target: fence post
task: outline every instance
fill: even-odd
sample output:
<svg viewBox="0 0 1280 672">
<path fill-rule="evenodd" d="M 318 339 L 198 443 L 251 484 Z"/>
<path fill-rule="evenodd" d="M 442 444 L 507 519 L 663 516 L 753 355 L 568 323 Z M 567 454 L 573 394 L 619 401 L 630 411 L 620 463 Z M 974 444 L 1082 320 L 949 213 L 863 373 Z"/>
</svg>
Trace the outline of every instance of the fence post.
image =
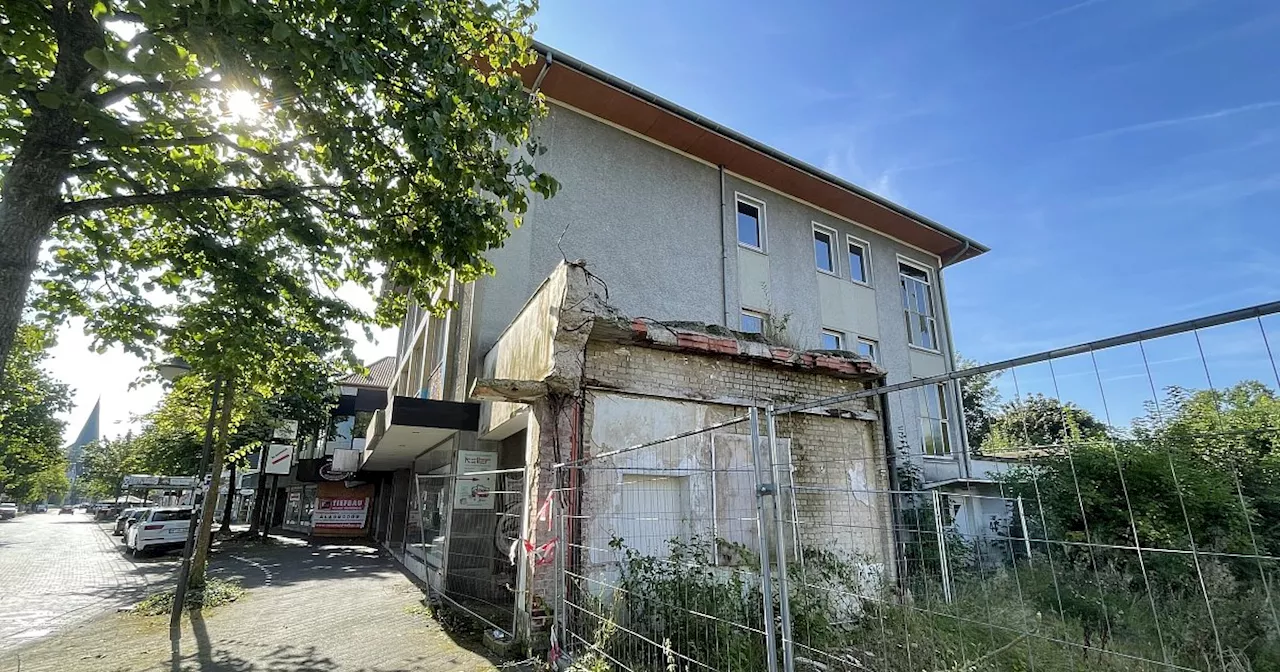
<svg viewBox="0 0 1280 672">
<path fill-rule="evenodd" d="M 570 540 L 567 525 L 566 501 L 569 493 L 561 489 L 553 495 L 558 542 L 556 546 L 555 572 L 556 598 L 555 620 L 553 629 L 557 646 L 562 652 L 566 645 L 568 588 L 567 563 L 566 559 L 567 549 Z M 565 466 L 558 466 L 555 470 L 554 485 L 559 488 L 568 482 Z M 559 660 L 553 660 L 552 664 L 558 664 Z"/>
<path fill-rule="evenodd" d="M 775 513 L 776 529 L 775 537 L 777 553 L 779 593 L 783 658 L 783 668 L 785 672 L 794 672 L 794 658 L 791 617 L 789 603 L 789 589 L 786 544 L 784 531 L 785 525 L 782 497 L 782 480 L 780 476 L 778 443 L 776 437 L 776 427 L 774 405 L 769 405 L 766 410 L 767 432 L 771 458 L 771 466 L 774 489 L 772 500 Z"/>
<path fill-rule="evenodd" d="M 939 554 L 939 560 L 944 600 L 949 605 L 952 601 L 952 593 L 949 569 L 949 565 L 942 513 L 941 498 L 939 492 L 935 489 L 930 491 L 935 517 L 935 525 Z"/>
<path fill-rule="evenodd" d="M 1032 549 L 1029 536 L 1030 532 L 1027 523 L 1022 496 L 1020 494 L 1016 500 L 1018 512 L 1020 520 L 1020 525 L 1022 530 L 1025 549 L 1027 556 L 1028 568 L 1032 563 Z"/>
<path fill-rule="evenodd" d="M 765 530 L 767 521 L 764 509 L 763 498 L 775 491 L 776 484 L 770 484 L 765 481 L 762 465 L 763 455 L 760 438 L 758 409 L 754 406 L 749 409 L 750 434 L 756 485 L 757 528 L 760 562 L 760 576 L 763 610 L 763 629 L 766 641 L 768 672 L 778 672 L 774 618 L 772 586 L 769 553 Z"/>
</svg>

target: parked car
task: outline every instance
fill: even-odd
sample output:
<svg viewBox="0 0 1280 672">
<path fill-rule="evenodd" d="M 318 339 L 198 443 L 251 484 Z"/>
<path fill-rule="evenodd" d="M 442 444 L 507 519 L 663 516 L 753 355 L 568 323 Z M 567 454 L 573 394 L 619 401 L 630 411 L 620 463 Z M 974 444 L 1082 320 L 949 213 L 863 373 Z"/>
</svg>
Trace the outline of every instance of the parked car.
<svg viewBox="0 0 1280 672">
<path fill-rule="evenodd" d="M 74 514 L 75 510 L 73 506 L 65 505 L 60 507 L 59 511 L 59 515 L 68 514 Z"/>
<path fill-rule="evenodd" d="M 141 517 L 151 510 L 145 507 L 139 507 L 124 510 L 117 518 L 116 529 L 119 530 L 118 534 L 122 535 L 126 535 L 128 531 Z"/>
<path fill-rule="evenodd" d="M 16 503 L 12 502 L 0 503 L 0 519 L 12 519 L 16 517 L 18 513 L 18 507 Z"/>
<path fill-rule="evenodd" d="M 145 509 L 133 525 L 127 527 L 125 534 L 127 552 L 137 555 L 153 552 L 164 552 L 180 548 L 184 546 L 189 529 L 193 521 L 193 510 L 189 508 L 164 507 L 160 508 Z"/>
<path fill-rule="evenodd" d="M 123 536 L 129 519 L 139 509 L 133 508 L 128 508 L 120 511 L 115 518 L 114 523 L 113 536 Z"/>
<path fill-rule="evenodd" d="M 35 513 L 46 513 L 48 510 L 48 505 L 42 503 L 40 504 L 36 504 L 33 509 Z"/>
</svg>

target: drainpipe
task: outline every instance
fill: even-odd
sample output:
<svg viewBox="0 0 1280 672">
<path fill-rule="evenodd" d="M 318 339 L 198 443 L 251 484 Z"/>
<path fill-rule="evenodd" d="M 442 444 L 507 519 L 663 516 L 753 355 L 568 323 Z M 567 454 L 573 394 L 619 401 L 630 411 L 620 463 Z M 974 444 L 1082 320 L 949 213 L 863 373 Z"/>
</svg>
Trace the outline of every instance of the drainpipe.
<svg viewBox="0 0 1280 672">
<path fill-rule="evenodd" d="M 948 365 L 948 372 L 954 372 L 956 368 L 956 357 L 947 295 L 943 279 L 943 269 L 961 258 L 969 251 L 971 246 L 969 241 L 965 240 L 961 248 L 957 253 L 942 261 L 938 273 L 939 293 L 947 343 Z M 959 387 L 960 381 L 953 388 L 953 396 L 955 400 L 955 406 L 959 411 L 959 434 L 961 444 L 964 448 L 960 458 L 960 475 L 966 479 L 971 476 L 971 470 L 967 429 L 964 419 L 964 411 L 962 397 Z"/>
<path fill-rule="evenodd" d="M 718 166 L 720 198 L 720 241 L 722 261 L 721 265 L 722 277 L 722 308 L 724 319 L 724 326 L 729 329 L 734 329 L 736 325 L 729 310 L 729 303 L 728 252 L 726 224 L 727 208 L 725 170 L 723 165 Z"/>
</svg>

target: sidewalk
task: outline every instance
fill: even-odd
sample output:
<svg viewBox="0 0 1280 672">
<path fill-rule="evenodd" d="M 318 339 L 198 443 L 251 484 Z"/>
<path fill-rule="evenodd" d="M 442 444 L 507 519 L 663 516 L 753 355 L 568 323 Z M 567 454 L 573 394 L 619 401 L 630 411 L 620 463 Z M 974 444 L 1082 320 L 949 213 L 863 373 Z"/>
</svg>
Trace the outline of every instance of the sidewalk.
<svg viewBox="0 0 1280 672">
<path fill-rule="evenodd" d="M 176 656 L 170 649 L 166 617 L 142 618 L 120 613 L 94 619 L 66 632 L 12 651 L 0 661 L 0 672 L 16 672 L 16 654 L 20 655 L 22 672 L 74 670 L 112 672 L 200 670 L 224 672 L 293 671 L 335 672 L 460 671 L 493 670 L 491 661 L 457 643 L 432 620 L 418 611 L 422 592 L 374 549 L 360 545 L 304 546 L 294 542 L 286 546 L 228 549 L 216 555 L 210 571 L 221 578 L 240 578 L 249 595 L 235 603 L 184 620 L 184 636 Z"/>
</svg>

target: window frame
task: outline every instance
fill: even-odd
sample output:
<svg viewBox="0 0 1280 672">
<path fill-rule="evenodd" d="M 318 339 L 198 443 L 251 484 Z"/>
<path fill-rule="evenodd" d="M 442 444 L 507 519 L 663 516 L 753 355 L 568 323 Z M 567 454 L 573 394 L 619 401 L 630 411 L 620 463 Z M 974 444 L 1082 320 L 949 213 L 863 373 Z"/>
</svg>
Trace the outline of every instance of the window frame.
<svg viewBox="0 0 1280 672">
<path fill-rule="evenodd" d="M 845 350 L 845 345 L 847 338 L 846 333 L 833 329 L 823 328 L 820 332 L 820 340 L 819 344 L 823 350 Z M 836 347 L 828 349 L 822 341 L 824 336 L 833 336 L 836 340 Z"/>
<path fill-rule="evenodd" d="M 735 238 L 740 247 L 767 255 L 767 219 L 765 202 L 761 200 L 739 192 L 735 192 L 734 217 Z M 738 206 L 742 202 L 758 210 L 757 223 L 759 246 L 754 246 L 741 240 L 739 233 L 737 220 L 738 214 Z"/>
<path fill-rule="evenodd" d="M 846 233 L 846 258 L 850 258 L 848 248 L 854 245 L 861 247 L 863 251 L 861 267 L 865 280 L 859 280 L 853 277 L 852 269 L 853 265 L 851 259 L 849 259 L 849 279 L 853 283 L 868 287 L 872 287 L 872 273 L 870 260 L 871 254 L 871 245 L 868 241 Z"/>
<path fill-rule="evenodd" d="M 740 313 L 739 331 L 742 333 L 755 333 L 763 335 L 767 326 L 768 319 L 768 315 L 764 312 L 746 308 L 741 308 Z M 743 329 L 742 318 L 747 316 L 759 318 L 761 322 L 761 330 L 758 332 L 751 332 Z"/>
<path fill-rule="evenodd" d="M 904 325 L 907 331 L 907 347 L 934 354 L 941 354 L 941 335 L 939 331 L 938 318 L 939 313 L 935 289 L 934 275 L 929 267 L 898 254 L 899 272 L 899 288 L 901 292 L 906 292 L 903 281 L 908 276 L 901 271 L 903 266 L 910 267 L 923 273 L 925 277 L 924 283 L 928 291 L 928 307 L 931 313 L 927 316 L 931 336 L 933 341 L 932 347 L 911 342 L 913 333 L 911 320 L 912 312 L 909 305 L 904 305 L 902 309 L 904 314 Z M 907 303 L 904 296 L 900 295 L 903 303 Z M 915 282 L 919 282 L 919 278 L 910 278 Z"/>
<path fill-rule="evenodd" d="M 877 340 L 864 337 L 857 337 L 855 341 L 855 354 L 859 354 L 861 357 L 861 353 L 856 350 L 856 346 L 865 344 L 869 346 L 871 351 L 871 356 L 868 358 L 879 365 L 879 360 L 880 348 Z"/>
<path fill-rule="evenodd" d="M 815 269 L 820 273 L 836 277 L 840 277 L 840 267 L 838 255 L 835 251 L 835 246 L 839 238 L 839 234 L 834 228 L 815 222 L 811 222 L 812 227 L 812 231 L 815 235 L 821 233 L 827 236 L 828 240 L 828 257 L 831 267 L 830 271 L 817 265 L 816 248 L 816 237 L 813 242 L 814 248 Z"/>
<path fill-rule="evenodd" d="M 917 391 L 917 412 L 921 442 L 921 455 L 926 458 L 939 459 L 954 459 L 954 451 L 950 434 L 952 415 L 948 403 L 950 397 L 948 385 L 944 382 L 918 386 Z M 929 433 L 926 429 L 926 423 L 933 425 L 940 432 L 941 452 L 933 452 L 928 441 Z M 936 395 L 938 405 L 939 417 L 934 417 L 928 414 L 931 409 L 928 395 Z"/>
</svg>

